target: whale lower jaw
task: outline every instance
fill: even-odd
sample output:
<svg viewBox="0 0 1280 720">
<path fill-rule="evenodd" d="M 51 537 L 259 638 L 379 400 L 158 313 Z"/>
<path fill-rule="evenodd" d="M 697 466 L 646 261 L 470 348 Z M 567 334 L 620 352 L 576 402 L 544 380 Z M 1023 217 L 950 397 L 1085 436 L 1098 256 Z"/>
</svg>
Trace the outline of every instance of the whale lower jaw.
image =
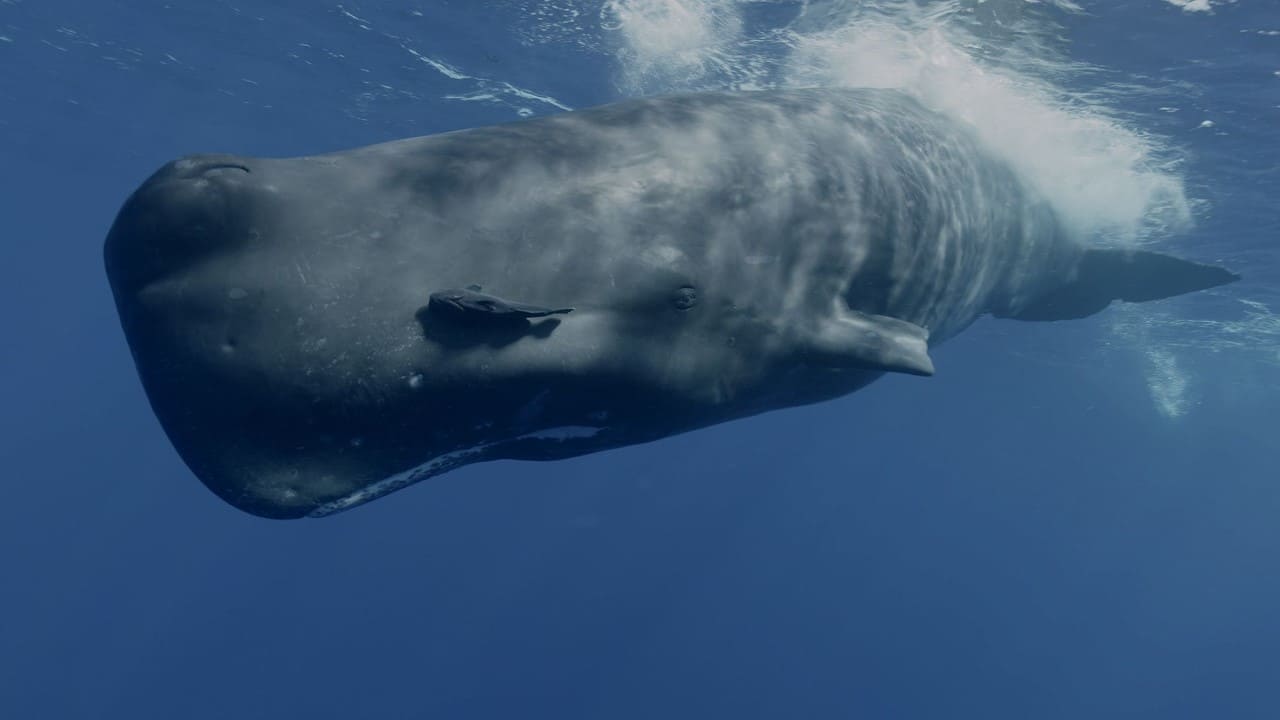
<svg viewBox="0 0 1280 720">
<path fill-rule="evenodd" d="M 364 504 L 419 482 L 477 460 L 488 451 L 496 447 L 510 442 L 523 441 L 561 442 L 569 440 L 592 438 L 605 428 L 586 426 L 562 426 L 535 431 L 504 440 L 487 443 L 442 454 L 418 466 L 375 482 L 347 495 L 324 503 L 307 513 L 306 517 L 317 518 L 333 515 Z"/>
</svg>

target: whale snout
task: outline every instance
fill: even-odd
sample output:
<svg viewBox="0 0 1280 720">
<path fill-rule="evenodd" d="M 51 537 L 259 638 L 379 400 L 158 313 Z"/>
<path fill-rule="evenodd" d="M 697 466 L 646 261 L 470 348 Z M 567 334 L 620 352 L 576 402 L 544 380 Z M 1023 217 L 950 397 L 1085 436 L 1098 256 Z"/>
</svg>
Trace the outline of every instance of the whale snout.
<svg viewBox="0 0 1280 720">
<path fill-rule="evenodd" d="M 109 279 L 117 296 L 134 293 L 151 283 L 242 243 L 249 229 L 240 199 L 251 190 L 252 170 L 247 160 L 227 155 L 200 155 L 183 158 L 166 164 L 139 187 L 122 207 L 107 237 L 104 248 L 104 258 Z"/>
</svg>

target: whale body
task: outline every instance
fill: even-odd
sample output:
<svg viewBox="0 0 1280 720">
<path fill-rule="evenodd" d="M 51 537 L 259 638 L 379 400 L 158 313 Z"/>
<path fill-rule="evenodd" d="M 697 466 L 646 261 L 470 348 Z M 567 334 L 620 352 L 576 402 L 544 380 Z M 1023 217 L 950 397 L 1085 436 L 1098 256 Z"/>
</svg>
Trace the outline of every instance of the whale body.
<svg viewBox="0 0 1280 720">
<path fill-rule="evenodd" d="M 695 94 L 636 100 L 520 122 L 398 141 L 324 155 L 283 159 L 198 154 L 165 165 L 128 197 L 105 241 L 105 260 L 121 323 L 152 407 L 173 444 L 194 474 L 228 503 L 259 516 L 282 518 L 329 515 L 467 463 L 502 458 L 550 460 L 648 441 L 741 417 L 846 395 L 887 373 L 933 374 L 928 350 L 985 314 L 1030 321 L 1090 316 L 1115 300 L 1149 301 L 1236 280 L 1229 271 L 1153 253 L 1088 248 L 1065 227 L 1050 205 L 958 123 L 895 91 L 848 89 Z"/>
</svg>

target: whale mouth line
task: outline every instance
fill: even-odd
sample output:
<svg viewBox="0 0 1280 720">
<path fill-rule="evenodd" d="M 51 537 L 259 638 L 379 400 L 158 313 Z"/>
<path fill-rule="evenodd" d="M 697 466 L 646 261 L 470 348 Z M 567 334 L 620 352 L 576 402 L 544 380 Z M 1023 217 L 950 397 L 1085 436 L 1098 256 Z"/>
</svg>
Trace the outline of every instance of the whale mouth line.
<svg viewBox="0 0 1280 720">
<path fill-rule="evenodd" d="M 508 442 L 531 441 L 544 441 L 561 442 L 579 439 L 590 439 L 606 429 L 602 427 L 572 425 L 547 428 L 523 434 L 504 440 L 489 442 L 445 453 L 413 468 L 395 474 L 360 488 L 344 496 L 320 504 L 307 513 L 308 518 L 321 518 L 350 509 L 432 477 L 439 475 L 483 457 L 487 451 Z"/>
</svg>

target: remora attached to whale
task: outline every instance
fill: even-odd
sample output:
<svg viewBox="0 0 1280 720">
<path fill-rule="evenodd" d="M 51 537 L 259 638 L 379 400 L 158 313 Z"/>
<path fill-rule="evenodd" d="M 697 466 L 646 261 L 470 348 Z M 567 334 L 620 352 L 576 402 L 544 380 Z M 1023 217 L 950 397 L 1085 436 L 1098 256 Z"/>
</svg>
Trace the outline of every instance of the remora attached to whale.
<svg viewBox="0 0 1280 720">
<path fill-rule="evenodd" d="M 123 327 L 151 405 L 191 471 L 224 500 L 253 514 L 282 518 L 330 514 L 466 463 L 501 458 L 556 459 L 652 440 L 748 415 L 843 396 L 890 372 L 932 374 L 928 349 L 984 314 L 1040 321 L 1084 317 L 1117 300 L 1147 301 L 1220 285 L 1237 278 L 1225 270 L 1152 253 L 1087 248 L 1067 231 L 1050 207 L 960 125 L 900 93 L 879 89 L 697 94 L 638 100 L 522 122 L 411 139 L 314 157 L 270 159 L 205 154 L 174 161 L 150 177 L 124 204 L 105 242 L 106 265 Z"/>
</svg>

